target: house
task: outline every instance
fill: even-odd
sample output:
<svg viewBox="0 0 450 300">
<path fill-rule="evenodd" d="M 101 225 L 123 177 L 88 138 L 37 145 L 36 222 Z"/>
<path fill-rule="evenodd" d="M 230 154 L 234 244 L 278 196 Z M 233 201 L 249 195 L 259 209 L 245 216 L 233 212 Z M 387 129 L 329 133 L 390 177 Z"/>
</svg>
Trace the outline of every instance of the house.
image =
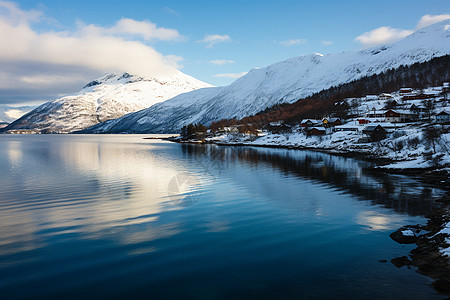
<svg viewBox="0 0 450 300">
<path fill-rule="evenodd" d="M 281 122 L 272 122 L 267 125 L 263 128 L 274 134 L 288 133 L 293 131 L 290 125 L 285 124 Z"/>
<path fill-rule="evenodd" d="M 449 123 L 450 121 L 450 111 L 448 110 L 444 110 L 442 111 L 436 115 L 436 122 L 441 123 Z"/>
<path fill-rule="evenodd" d="M 412 104 L 409 109 L 411 116 L 413 120 L 417 120 L 424 115 L 426 111 L 425 107 L 424 107 L 420 105 Z"/>
<path fill-rule="evenodd" d="M 342 125 L 342 121 L 338 118 L 324 118 L 322 121 L 323 126 L 326 127 L 336 127 L 334 126 Z"/>
<path fill-rule="evenodd" d="M 383 93 L 381 94 L 377 97 L 381 100 L 385 100 L 392 99 L 393 97 L 391 94 L 387 93 Z"/>
<path fill-rule="evenodd" d="M 364 119 L 358 119 L 358 123 L 361 125 L 370 123 L 370 120 Z"/>
<path fill-rule="evenodd" d="M 307 132 L 308 135 L 314 135 L 316 136 L 325 135 L 327 132 L 325 128 L 317 127 L 313 127 L 307 130 Z"/>
<path fill-rule="evenodd" d="M 339 125 L 334 127 L 334 129 L 336 132 L 347 131 L 358 131 L 358 127 L 359 128 L 357 125 L 345 124 L 343 125 Z"/>
<path fill-rule="evenodd" d="M 302 127 L 311 127 L 316 126 L 321 124 L 321 121 L 312 119 L 306 119 L 302 120 L 302 121 L 300 125 Z"/>
<path fill-rule="evenodd" d="M 377 141 L 382 139 L 386 137 L 386 131 L 382 126 L 378 124 L 373 124 L 375 125 L 370 125 L 365 127 L 362 131 L 365 135 L 369 136 L 372 141 Z"/>
<path fill-rule="evenodd" d="M 401 95 L 409 94 L 413 92 L 413 89 L 411 88 L 401 88 L 399 92 L 400 96 Z"/>
<path fill-rule="evenodd" d="M 365 100 L 377 100 L 378 98 L 378 96 L 376 95 L 366 95 L 365 98 Z"/>
<path fill-rule="evenodd" d="M 384 118 L 385 116 L 385 111 L 380 111 L 374 110 L 376 111 L 369 111 L 371 112 L 367 113 L 367 117 L 370 118 Z"/>
<path fill-rule="evenodd" d="M 238 133 L 239 131 L 239 127 L 236 125 L 228 127 L 223 127 L 223 128 L 218 130 L 218 133 Z"/>
<path fill-rule="evenodd" d="M 389 109 L 389 110 L 385 112 L 385 122 L 393 122 L 391 123 L 405 122 L 409 121 L 414 118 L 413 117 L 409 111 L 405 110 L 395 110 Z"/>
</svg>

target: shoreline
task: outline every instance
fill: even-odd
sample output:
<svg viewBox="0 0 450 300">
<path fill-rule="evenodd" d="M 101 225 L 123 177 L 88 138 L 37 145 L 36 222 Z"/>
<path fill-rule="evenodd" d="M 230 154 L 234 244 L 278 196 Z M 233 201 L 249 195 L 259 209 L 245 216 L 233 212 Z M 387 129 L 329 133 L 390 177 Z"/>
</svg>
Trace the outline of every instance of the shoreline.
<svg viewBox="0 0 450 300">
<path fill-rule="evenodd" d="M 392 159 L 379 157 L 364 152 L 340 150 L 330 150 L 318 147 L 281 145 L 255 144 L 248 144 L 240 142 L 238 143 L 227 143 L 211 141 L 181 141 L 170 137 L 168 138 L 161 138 L 159 139 L 184 144 L 212 144 L 220 146 L 238 146 L 264 148 L 284 149 L 295 150 L 305 150 L 319 152 L 337 156 L 352 158 L 372 162 L 377 165 L 368 169 L 372 171 L 408 176 L 417 178 L 419 180 L 425 183 L 432 184 L 450 193 L 450 177 L 442 171 L 434 167 L 424 168 L 410 168 L 406 169 L 394 168 L 380 168 L 397 161 Z"/>
<path fill-rule="evenodd" d="M 423 216 L 428 220 L 425 225 L 405 225 L 389 235 L 394 241 L 401 244 L 404 243 L 401 239 L 392 238 L 394 234 L 405 230 L 414 229 L 417 233 L 422 232 L 427 232 L 421 235 L 414 233 L 414 240 L 406 242 L 409 244 L 415 244 L 417 247 L 410 251 L 407 256 L 391 259 L 391 263 L 398 268 L 406 266 L 414 266 L 417 272 L 434 280 L 432 284 L 433 288 L 440 294 L 450 296 L 450 257 L 446 256 L 442 253 L 442 249 L 449 247 L 446 238 L 446 234 L 439 233 L 450 221 L 450 179 L 447 173 L 432 167 L 428 168 L 411 168 L 409 169 L 379 168 L 395 161 L 387 158 L 382 158 L 362 152 L 354 151 L 345 151 L 329 150 L 321 148 L 300 146 L 273 145 L 237 143 L 227 143 L 210 141 L 206 142 L 202 141 L 182 141 L 172 138 L 163 138 L 163 140 L 179 143 L 192 144 L 214 144 L 220 146 L 236 146 L 285 149 L 315 151 L 332 155 L 357 159 L 373 162 L 376 166 L 369 168 L 370 171 L 402 175 L 413 177 L 424 183 L 430 184 L 445 191 L 445 195 L 435 201 L 442 203 L 441 206 L 428 215 Z"/>
</svg>

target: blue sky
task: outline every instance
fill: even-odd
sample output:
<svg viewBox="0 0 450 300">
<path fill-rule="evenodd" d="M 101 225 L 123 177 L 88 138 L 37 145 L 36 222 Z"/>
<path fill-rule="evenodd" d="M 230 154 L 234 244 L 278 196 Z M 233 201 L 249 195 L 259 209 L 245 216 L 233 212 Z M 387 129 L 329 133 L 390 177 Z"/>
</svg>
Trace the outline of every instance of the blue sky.
<svg viewBox="0 0 450 300">
<path fill-rule="evenodd" d="M 421 1 L 210 1 L 66 1 L 44 0 L 42 1 L 0 1 L 0 21 L 6 18 L 14 30 L 23 25 L 41 37 L 33 42 L 40 43 L 49 34 L 79 39 L 86 30 L 95 27 L 97 34 L 138 43 L 155 52 L 151 56 L 160 55 L 182 71 L 199 79 L 215 85 L 227 85 L 240 75 L 255 67 L 262 67 L 291 57 L 317 52 L 328 53 L 359 49 L 383 42 L 392 42 L 413 31 L 423 16 L 430 15 L 431 20 L 436 16 L 450 14 L 450 1 L 437 0 Z M 25 53 L 21 56 L 14 57 L 9 53 L 3 55 L 0 47 L 0 66 L 3 70 L 0 78 L 17 76 L 30 83 L 29 87 L 25 84 L 16 87 L 0 85 L 0 103 L 41 102 L 50 98 L 78 91 L 82 82 L 86 82 L 107 71 L 108 63 L 77 65 L 75 57 L 71 62 Z M 26 39 L 28 34 L 3 37 L 1 40 Z M 54 78 L 53 83 L 40 77 L 36 79 L 37 70 L 41 70 L 49 78 Z M 58 78 L 65 77 L 64 84 L 54 85 Z M 2 30 L 0 26 L 0 34 L 13 34 L 13 30 Z M 117 22 L 124 19 L 129 21 L 126 28 Z M 156 28 L 146 36 L 145 30 L 150 30 L 149 23 Z M 145 28 L 137 34 L 129 34 L 136 28 Z M 24 21 L 18 25 L 13 18 L 21 19 L 22 13 Z M 58 42 L 50 42 L 54 47 L 58 47 Z M 163 69 L 155 68 L 154 73 Z M 12 13 L 10 4 L 15 7 Z M 119 66 L 112 67 L 124 68 L 123 64 Z M 149 57 L 149 64 L 154 61 Z M 20 53 L 20 42 L 17 49 Z M 1 6 L 6 3 L 6 8 Z"/>
</svg>

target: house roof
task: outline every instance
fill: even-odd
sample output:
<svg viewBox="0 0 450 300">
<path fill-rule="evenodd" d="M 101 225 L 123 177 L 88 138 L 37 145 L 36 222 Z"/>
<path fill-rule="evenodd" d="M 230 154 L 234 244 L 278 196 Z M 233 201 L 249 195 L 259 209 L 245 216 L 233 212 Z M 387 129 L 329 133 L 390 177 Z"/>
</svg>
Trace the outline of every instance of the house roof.
<svg viewBox="0 0 450 300">
<path fill-rule="evenodd" d="M 436 115 L 450 115 L 450 110 L 445 109 L 443 110 L 439 113 Z"/>
<path fill-rule="evenodd" d="M 378 127 L 383 128 L 381 129 L 385 129 L 379 124 L 375 124 L 373 125 L 369 125 L 364 128 L 363 131 L 373 131 Z"/>
<path fill-rule="evenodd" d="M 318 123 L 322 122 L 319 120 L 309 119 L 306 119 L 302 120 L 301 124 L 307 123 L 308 121 L 314 123 Z"/>
</svg>

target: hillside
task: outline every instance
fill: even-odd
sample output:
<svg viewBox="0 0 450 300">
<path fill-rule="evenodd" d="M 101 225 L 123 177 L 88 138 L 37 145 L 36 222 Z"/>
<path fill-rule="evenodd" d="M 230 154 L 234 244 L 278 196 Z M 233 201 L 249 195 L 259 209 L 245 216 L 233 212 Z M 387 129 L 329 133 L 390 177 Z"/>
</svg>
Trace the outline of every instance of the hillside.
<svg viewBox="0 0 450 300">
<path fill-rule="evenodd" d="M 183 125 L 200 122 L 208 126 L 211 122 L 223 119 L 241 118 L 255 114 L 268 107 L 284 102 L 291 103 L 328 88 L 353 81 L 363 77 L 381 73 L 393 68 L 430 60 L 434 58 L 450 54 L 450 19 L 419 30 L 395 44 L 379 46 L 364 50 L 325 55 L 317 54 L 296 57 L 259 69 L 254 69 L 228 86 L 223 87 L 203 89 L 178 96 L 172 99 L 135 113 L 94 126 L 84 131 L 86 133 L 149 133 L 178 132 Z"/>
</svg>

